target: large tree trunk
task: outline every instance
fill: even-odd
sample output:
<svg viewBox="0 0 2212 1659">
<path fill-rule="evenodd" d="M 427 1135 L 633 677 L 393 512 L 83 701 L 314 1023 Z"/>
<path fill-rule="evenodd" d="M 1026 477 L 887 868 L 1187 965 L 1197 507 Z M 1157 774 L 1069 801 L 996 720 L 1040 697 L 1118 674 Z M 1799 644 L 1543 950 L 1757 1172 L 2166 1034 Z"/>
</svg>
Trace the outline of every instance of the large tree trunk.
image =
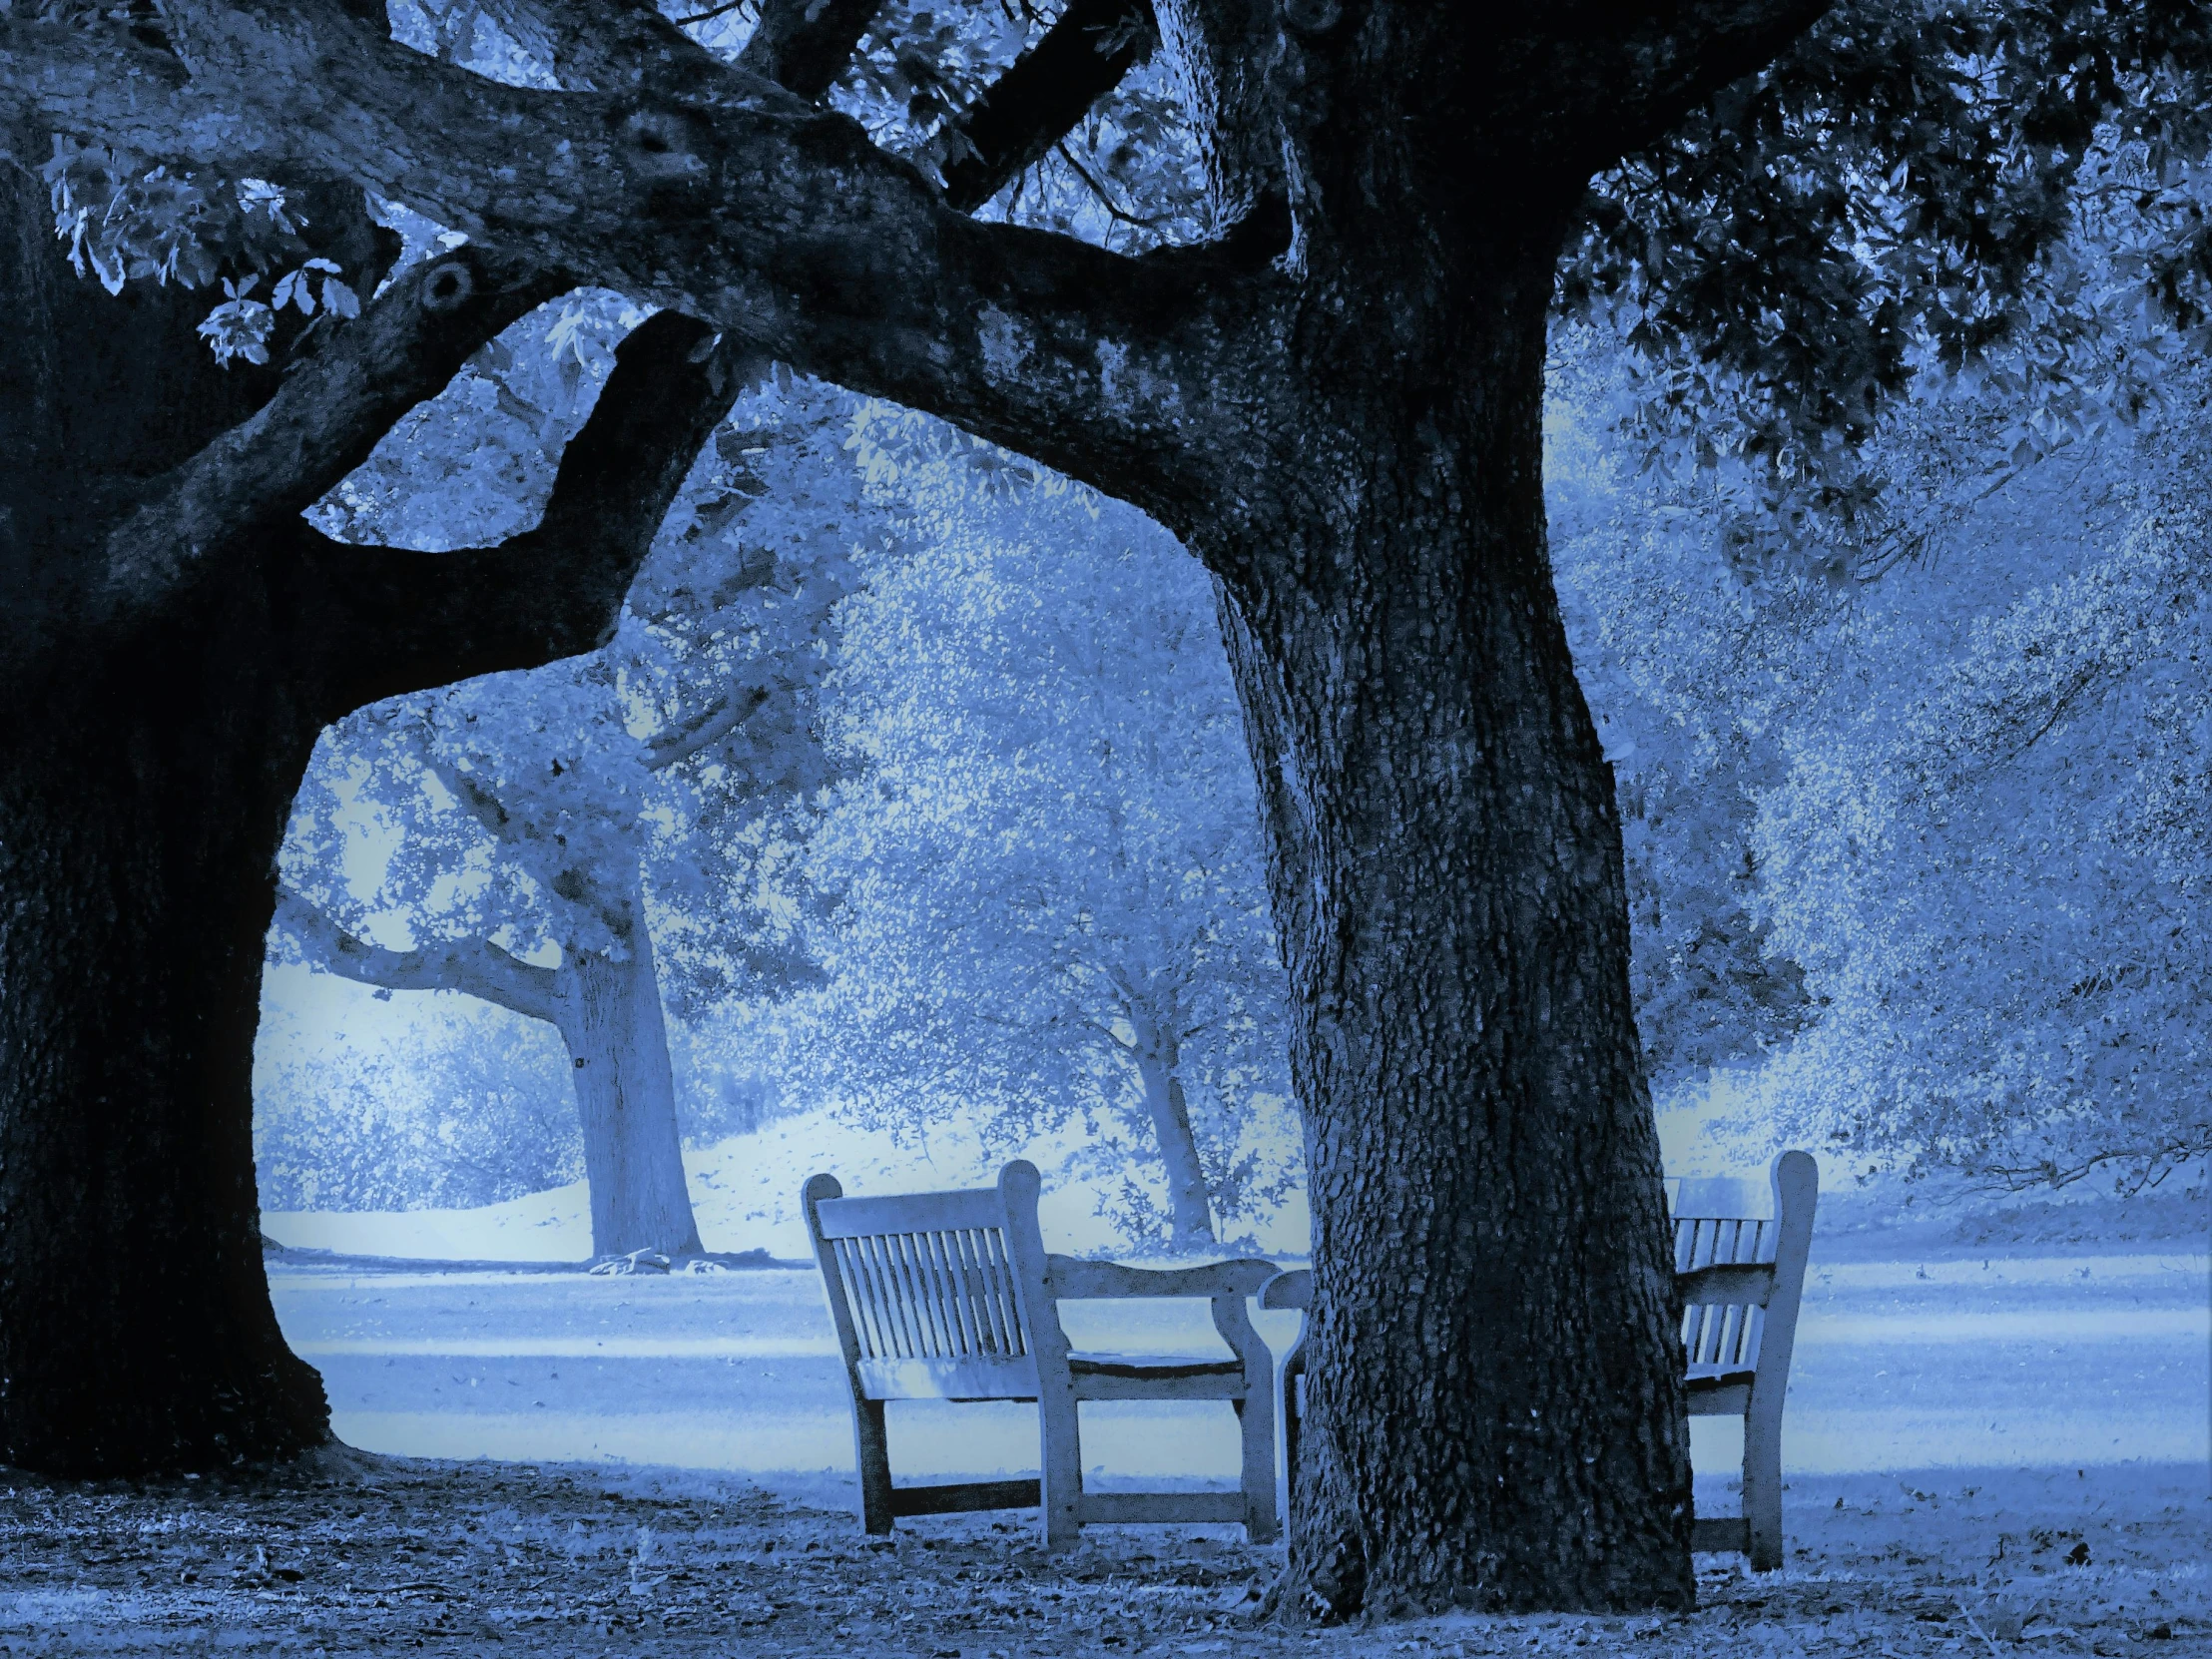
<svg viewBox="0 0 2212 1659">
<path fill-rule="evenodd" d="M 1274 905 L 1293 988 L 1293 1070 L 1308 1135 L 1317 1292 L 1308 1346 L 1312 1418 L 1293 1526 L 1293 1582 L 1322 1614 L 1447 1607 L 1687 1605 L 1691 1599 L 1687 1443 L 1657 1142 L 1641 1074 L 1627 978 L 1628 926 L 1613 784 L 1575 677 L 1549 575 L 1540 480 L 1541 371 L 1551 247 L 1542 236 L 1460 301 L 1422 314 L 1395 292 L 1402 321 L 1371 333 L 1319 324 L 1298 345 L 1311 402 L 1299 414 L 1295 478 L 1233 538 L 1216 535 L 1209 562 L 1229 572 L 1223 614 L 1262 788 Z M 1385 280 L 1417 264 L 1373 252 Z M 1286 565 L 1253 557 L 1252 541 L 1293 552 Z"/>
<path fill-rule="evenodd" d="M 1169 1190 L 1172 1242 L 1177 1249 L 1204 1246 L 1215 1242 L 1208 1187 L 1192 1127 L 1180 1074 L 1180 1047 L 1171 1026 L 1148 1020 L 1136 1021 L 1138 1044 L 1135 1054 L 1148 1115 L 1152 1123 Z"/>
<path fill-rule="evenodd" d="M 153 475 L 178 464 L 273 394 L 276 369 L 220 370 L 193 331 L 208 296 L 141 283 L 114 299 L 62 262 L 39 184 L 0 162 L 0 298 L 12 323 L 0 380 L 0 571 L 11 616 L 0 652 L 0 1461 L 75 1475 L 224 1463 L 309 1446 L 328 1435 L 320 1379 L 283 1346 L 263 1278 L 251 1133 L 251 1064 L 276 851 L 292 792 L 323 719 L 291 653 L 269 644 L 305 620 L 266 558 L 252 553 L 124 626 L 81 627 L 78 587 L 98 580 L 101 529 Z M 365 233 L 338 253 L 354 276 L 373 249 L 365 223 L 335 198 L 317 206 L 326 227 Z"/>
<path fill-rule="evenodd" d="M 596 951 L 568 951 L 557 975 L 561 1031 L 569 1050 L 583 1136 L 595 1256 L 620 1255 L 646 1249 L 671 1255 L 698 1254 L 702 1248 L 688 1195 L 674 1100 L 674 1086 L 652 943 L 641 923 L 629 930 L 623 958 Z"/>
<path fill-rule="evenodd" d="M 0 568 L 9 607 L 0 636 L 0 1462 L 77 1476 L 216 1466 L 292 1452 L 328 1438 L 320 1379 L 283 1346 L 263 1276 L 252 1146 L 252 1055 L 278 850 L 291 798 L 323 724 L 380 697 L 589 649 L 599 641 L 683 474 L 735 390 L 727 358 L 696 323 L 658 316 L 625 342 L 599 407 L 565 456 L 545 526 L 500 549 L 437 556 L 330 547 L 286 510 L 240 527 L 222 516 L 227 500 L 312 499 L 494 332 L 557 289 L 471 249 L 398 285 L 307 362 L 222 373 L 193 334 L 209 295 L 139 284 L 116 300 L 62 263 L 38 186 L 0 162 L 0 304 L 13 323 L 0 364 Z M 315 220 L 374 247 L 355 192 Z M 283 419 L 223 443 L 230 423 L 289 399 Z M 339 422 L 324 450 L 299 400 Z"/>
<path fill-rule="evenodd" d="M 268 597 L 247 581 L 69 664 L 61 677 L 10 686 L 0 758 L 0 1460 L 71 1475 L 208 1465 L 295 1450 L 326 1438 L 326 1410 L 318 1376 L 284 1348 L 263 1278 L 251 1129 L 251 1067 L 276 845 L 321 719 L 286 693 L 281 658 L 267 649 Z"/>
</svg>

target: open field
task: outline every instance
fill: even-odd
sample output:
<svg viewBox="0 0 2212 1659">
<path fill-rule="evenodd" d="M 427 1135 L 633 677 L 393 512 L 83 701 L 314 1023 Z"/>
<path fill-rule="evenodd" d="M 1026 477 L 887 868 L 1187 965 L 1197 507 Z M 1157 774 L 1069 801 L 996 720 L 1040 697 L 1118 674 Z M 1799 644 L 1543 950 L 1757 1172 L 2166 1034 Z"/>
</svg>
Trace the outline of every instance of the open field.
<svg viewBox="0 0 2212 1659">
<path fill-rule="evenodd" d="M 1515 1619 L 1467 1616 L 1323 1631 L 1252 1619 L 1281 1551 L 1248 1548 L 1234 1528 L 1101 1528 L 1072 1556 L 1045 1558 L 1024 1513 L 905 1523 L 893 1543 L 864 1540 L 851 1519 L 848 1432 L 817 1277 L 791 1268 L 643 1278 L 286 1255 L 272 1262 L 276 1305 L 292 1343 L 325 1374 L 339 1434 L 363 1449 L 251 1480 L 130 1489 L 13 1479 L 0 1494 L 0 1652 L 851 1654 L 1009 1659 L 1048 1654 L 1512 1654 L 1581 1648 L 1672 1655 L 2212 1654 L 2212 1394 L 2206 1256 L 2190 1248 L 1997 1254 L 1938 1249 L 1899 1262 L 1863 1238 L 1815 1255 L 1787 1418 L 1789 1566 L 1755 1577 L 1728 1556 L 1705 1560 L 1699 1612 L 1686 1617 Z M 1232 1481 L 1227 1409 L 1156 1405 L 1085 1417 L 1091 1479 Z M 1019 1407 L 914 1407 L 894 1416 L 894 1462 L 906 1477 L 1031 1467 L 1034 1425 Z M 1196 1306 L 1109 1317 L 1070 1310 L 1082 1344 L 1204 1349 L 1212 1334 Z M 1697 1423 L 1701 1509 L 1728 1508 L 1734 1425 Z"/>
<path fill-rule="evenodd" d="M 742 1472 L 792 1496 L 842 1503 L 850 1466 L 847 1418 L 818 1277 L 810 1268 L 648 1278 L 328 1265 L 286 1258 L 273 1265 L 278 1313 L 296 1350 L 323 1371 L 340 1436 L 365 1449 L 412 1456 L 622 1460 Z M 1922 1263 L 1816 1260 L 1810 1275 L 1785 1425 L 1785 1467 L 1808 1474 L 1945 1467 L 2076 1467 L 2134 1462 L 2206 1462 L 2212 1339 L 2205 1256 L 2177 1251 L 2136 1255 L 1990 1256 Z M 1086 1467 L 1114 1476 L 1187 1476 L 1233 1484 L 1234 1444 L 1226 1406 L 1086 1406 Z M 1019 1406 L 893 1406 L 894 1466 L 910 1476 L 979 1474 L 1033 1467 L 1034 1419 Z M 1068 1310 L 1077 1346 L 1204 1352 L 1216 1345 L 1201 1304 Z M 1697 1422 L 1699 1464 L 1721 1470 L 1738 1454 L 1731 1422 Z M 1282 1347 L 1294 1316 L 1265 1316 L 1262 1331 Z"/>
</svg>

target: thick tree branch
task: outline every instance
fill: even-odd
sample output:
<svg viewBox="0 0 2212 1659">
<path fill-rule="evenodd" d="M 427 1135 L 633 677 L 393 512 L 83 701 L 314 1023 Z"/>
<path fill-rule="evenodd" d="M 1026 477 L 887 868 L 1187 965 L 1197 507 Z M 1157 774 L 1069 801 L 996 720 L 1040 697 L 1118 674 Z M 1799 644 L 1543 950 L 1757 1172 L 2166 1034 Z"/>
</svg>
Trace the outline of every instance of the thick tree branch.
<svg viewBox="0 0 2212 1659">
<path fill-rule="evenodd" d="M 406 951 L 392 951 L 356 937 L 294 891 L 286 887 L 278 892 L 275 921 L 304 948 L 314 963 L 353 981 L 391 990 L 457 990 L 531 1017 L 557 1023 L 561 1010 L 554 970 L 528 964 L 487 940 L 454 940 Z"/>
<path fill-rule="evenodd" d="M 678 307 L 759 341 L 766 351 L 853 388 L 921 407 L 1129 497 L 1211 499 L 1236 487 L 1215 443 L 1244 429 L 1237 412 L 1214 407 L 1222 339 L 1238 332 L 1256 301 L 1241 280 L 1192 263 L 1128 261 L 1068 238 L 975 223 L 953 213 L 914 168 L 877 150 L 858 126 L 741 69 L 720 70 L 727 96 L 713 106 L 501 87 L 415 55 L 354 25 L 330 0 L 174 0 L 169 10 L 202 87 L 253 118 L 246 126 L 294 164 L 336 170 L 538 264 Z M 0 94 L 52 121 L 36 85 L 0 62 Z M 71 103 L 78 132 L 104 136 L 101 111 Z M 198 142 L 184 129 L 169 153 Z M 19 27 L 0 21 L 0 45 Z"/>
<path fill-rule="evenodd" d="M 778 83 L 810 101 L 821 101 L 843 71 L 870 20 L 880 8 L 881 0 L 762 0 L 760 22 L 739 59 L 740 67 Z"/>
<path fill-rule="evenodd" d="M 356 638 L 347 653 L 365 678 L 343 688 L 351 707 L 404 691 L 486 673 L 530 667 L 594 649 L 612 636 L 625 594 L 702 445 L 742 391 L 767 365 L 690 317 L 663 311 L 639 326 L 617 347 L 615 367 L 585 424 L 566 448 L 541 523 L 495 548 L 442 553 L 350 546 L 314 536 L 308 556 L 323 589 L 337 596 Z"/>
<path fill-rule="evenodd" d="M 70 28 L 0 15 L 0 97 L 8 102 L 9 125 L 98 137 L 113 147 L 141 154 L 209 162 L 270 150 L 274 138 L 253 112 L 237 108 L 218 90 L 194 84 L 174 55 L 138 41 L 128 29 Z M 34 155 L 19 159 L 34 167 L 44 156 Z"/>
<path fill-rule="evenodd" d="M 1623 28 L 1620 8 L 1609 0 L 1579 0 L 1524 15 L 1542 20 L 1538 40 L 1505 43 L 1496 57 L 1500 86 L 1513 84 L 1506 78 L 1542 71 L 1558 78 L 1541 90 L 1553 96 L 1554 116 L 1545 126 L 1571 147 L 1581 177 L 1609 165 L 1624 152 L 1652 142 L 1719 89 L 1764 67 L 1831 9 L 1835 0 L 1701 0 L 1660 8 L 1646 21 Z M 1588 123 L 1578 136 L 1563 131 L 1578 116 Z M 1538 90 L 1522 79 L 1521 99 Z M 1560 87 L 1573 90 L 1568 98 L 1555 96 Z"/>
<path fill-rule="evenodd" d="M 1148 57 L 1157 40 L 1151 0 L 1072 0 L 1048 32 L 969 107 L 938 141 L 946 158 L 941 169 L 950 206 L 971 213 L 1048 152 L 1136 64 Z"/>
<path fill-rule="evenodd" d="M 465 248 L 403 274 L 358 319 L 327 331 L 319 349 L 292 371 L 271 402 L 155 484 L 147 499 L 108 538 L 108 579 L 112 598 L 142 604 L 187 579 L 201 558 L 298 514 L 368 457 L 376 442 L 409 408 L 440 390 L 473 352 L 517 318 L 568 286 L 480 249 Z"/>
</svg>

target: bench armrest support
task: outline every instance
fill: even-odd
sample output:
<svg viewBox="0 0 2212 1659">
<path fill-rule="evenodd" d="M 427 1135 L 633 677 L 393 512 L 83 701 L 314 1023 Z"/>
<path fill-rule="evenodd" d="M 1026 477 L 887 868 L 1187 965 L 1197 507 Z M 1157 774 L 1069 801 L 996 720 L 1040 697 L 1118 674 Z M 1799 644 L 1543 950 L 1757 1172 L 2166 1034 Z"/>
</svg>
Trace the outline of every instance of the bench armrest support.
<svg viewBox="0 0 2212 1659">
<path fill-rule="evenodd" d="M 1093 1300 L 1165 1297 L 1212 1298 L 1227 1294 L 1250 1296 L 1278 1273 L 1274 1263 L 1249 1259 L 1221 1262 L 1180 1269 L 1146 1269 L 1053 1254 L 1046 1256 L 1047 1278 L 1053 1295 L 1060 1300 Z"/>
</svg>

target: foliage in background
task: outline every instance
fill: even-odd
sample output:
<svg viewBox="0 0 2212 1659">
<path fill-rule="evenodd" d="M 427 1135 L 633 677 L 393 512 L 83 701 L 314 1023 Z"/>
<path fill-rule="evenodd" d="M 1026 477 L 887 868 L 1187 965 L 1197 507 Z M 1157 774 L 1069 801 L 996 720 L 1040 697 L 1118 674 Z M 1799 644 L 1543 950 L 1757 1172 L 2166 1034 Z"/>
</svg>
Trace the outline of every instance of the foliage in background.
<svg viewBox="0 0 2212 1659">
<path fill-rule="evenodd" d="M 267 1009 L 257 1052 L 255 1149 L 262 1207 L 269 1210 L 399 1210 L 491 1204 L 582 1179 L 583 1151 L 561 1043 L 536 1023 L 467 997 L 440 995 L 435 1016 L 370 1026 L 331 1021 L 326 997 L 277 995 Z"/>
<path fill-rule="evenodd" d="M 828 949 L 835 971 L 822 1053 L 873 1120 L 895 1127 L 960 1113 L 1008 1149 L 1079 1120 L 1094 1138 L 1091 1173 L 1123 1173 L 1119 1222 L 1134 1238 L 1191 1243 L 1279 1201 L 1299 1170 L 1299 1132 L 1288 1106 L 1282 972 L 1266 912 L 1253 782 L 1207 578 L 1157 526 L 933 422 L 873 407 L 856 434 L 875 484 L 912 513 L 913 542 L 845 608 L 833 734 L 855 775 L 835 792 L 814 845 L 823 880 L 842 895 Z"/>
<path fill-rule="evenodd" d="M 1955 437 L 2005 419 L 2011 390 L 1987 387 L 1926 423 L 1898 422 L 1867 452 L 1877 464 L 1926 481 L 1928 533 L 1902 555 L 1870 559 L 1847 580 L 1737 560 L 1707 483 L 1636 474 L 1633 451 L 1606 439 L 1606 394 L 1566 374 L 1553 424 L 1559 564 L 1585 679 L 1617 768 L 1635 903 L 1637 992 L 1646 1050 L 1661 1096 L 1694 1094 L 1711 1065 L 1757 1068 L 1736 1086 L 1750 1116 L 1916 1174 L 1952 1170 L 1995 1186 L 2061 1185 L 2092 1175 L 2137 1188 L 2212 1152 L 2212 1119 L 2198 1080 L 2212 1035 L 2212 961 L 2196 918 L 2206 877 L 2212 708 L 2201 667 L 2212 644 L 2199 600 L 2208 554 L 2198 503 L 2211 466 L 2203 423 L 2174 414 L 2151 436 L 2109 432 L 2053 459 L 1977 466 Z M 2177 412 L 2201 404 L 2196 373 L 2177 364 L 2165 385 Z"/>
<path fill-rule="evenodd" d="M 1863 0 L 1838 6 L 1774 66 L 1729 88 L 1657 146 L 1597 182 L 1586 232 L 1560 274 L 1563 314 L 1591 321 L 1629 348 L 1619 420 L 1651 462 L 1704 478 L 1732 529 L 1734 555 L 1840 576 L 1870 544 L 1891 541 L 1922 505 L 1866 446 L 1916 400 L 1988 388 L 1992 452 L 2019 466 L 2140 416 L 2177 353 L 2203 350 L 2212 247 L 2204 76 L 2212 72 L 2212 25 L 2202 8 L 2163 0 Z"/>
</svg>

